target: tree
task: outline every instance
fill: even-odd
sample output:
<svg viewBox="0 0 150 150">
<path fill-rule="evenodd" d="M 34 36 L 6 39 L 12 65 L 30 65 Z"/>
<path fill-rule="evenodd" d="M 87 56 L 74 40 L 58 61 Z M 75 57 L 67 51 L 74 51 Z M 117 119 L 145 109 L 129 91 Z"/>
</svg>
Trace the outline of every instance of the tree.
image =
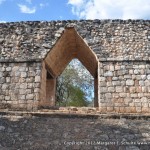
<svg viewBox="0 0 150 150">
<path fill-rule="evenodd" d="M 85 106 L 89 105 L 90 101 L 88 100 L 93 99 L 93 95 L 91 94 L 93 91 L 94 90 L 93 85 L 93 80 L 94 80 L 89 73 L 79 61 L 75 60 L 73 60 L 67 67 L 59 77 L 58 76 L 57 83 L 56 96 L 57 100 L 57 104 L 61 106 L 77 106 L 82 107 L 80 106 Z"/>
</svg>

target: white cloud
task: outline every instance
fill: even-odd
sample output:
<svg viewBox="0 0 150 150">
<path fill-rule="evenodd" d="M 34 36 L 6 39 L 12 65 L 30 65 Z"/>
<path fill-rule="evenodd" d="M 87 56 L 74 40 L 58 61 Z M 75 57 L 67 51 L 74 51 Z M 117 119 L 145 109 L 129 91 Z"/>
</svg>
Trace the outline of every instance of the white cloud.
<svg viewBox="0 0 150 150">
<path fill-rule="evenodd" d="M 72 5 L 72 13 L 76 15 L 80 18 L 91 19 L 150 19 L 150 0 L 68 0 L 68 4 Z"/>
<path fill-rule="evenodd" d="M 69 0 L 68 3 L 69 4 L 71 4 L 75 6 L 80 6 L 84 4 L 84 0 Z"/>
<path fill-rule="evenodd" d="M 45 7 L 49 5 L 48 3 L 41 3 L 39 4 L 40 8 L 41 8 Z"/>
<path fill-rule="evenodd" d="M 6 21 L 2 20 L 0 20 L 0 23 L 6 23 Z"/>
<path fill-rule="evenodd" d="M 34 7 L 31 8 L 25 5 L 19 4 L 18 5 L 19 7 L 21 12 L 24 13 L 32 14 L 36 12 L 36 8 Z"/>
</svg>

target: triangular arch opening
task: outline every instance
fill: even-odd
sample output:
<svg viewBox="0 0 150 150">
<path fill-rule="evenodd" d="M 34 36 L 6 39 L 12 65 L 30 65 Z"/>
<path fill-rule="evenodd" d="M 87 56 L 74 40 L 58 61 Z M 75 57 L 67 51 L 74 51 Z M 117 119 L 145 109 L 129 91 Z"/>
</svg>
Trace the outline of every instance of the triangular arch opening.
<svg viewBox="0 0 150 150">
<path fill-rule="evenodd" d="M 95 92 L 94 101 L 94 106 L 98 108 L 98 82 L 97 78 L 98 62 L 96 55 L 94 53 L 82 38 L 73 27 L 69 28 L 65 28 L 64 32 L 60 38 L 56 43 L 55 45 L 46 56 L 44 60 L 43 59 L 42 77 L 41 88 L 42 86 L 41 95 L 41 104 L 43 105 L 47 105 L 54 106 L 56 101 L 55 102 L 56 85 L 56 81 L 57 77 L 61 74 L 72 59 L 78 59 L 92 75 L 94 79 L 94 88 Z"/>
<path fill-rule="evenodd" d="M 80 107 L 93 107 L 94 105 L 94 79 L 92 75 L 90 73 L 82 64 L 78 59 L 73 59 L 67 66 L 60 76 L 58 76 L 56 84 L 56 106 L 69 107 L 69 106 Z"/>
</svg>

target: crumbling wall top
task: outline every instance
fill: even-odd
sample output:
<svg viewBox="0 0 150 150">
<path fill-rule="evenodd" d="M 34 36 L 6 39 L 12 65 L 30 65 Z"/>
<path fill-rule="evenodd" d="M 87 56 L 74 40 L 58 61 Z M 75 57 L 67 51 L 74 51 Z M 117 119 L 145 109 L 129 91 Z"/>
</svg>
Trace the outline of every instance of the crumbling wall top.
<svg viewBox="0 0 150 150">
<path fill-rule="evenodd" d="M 50 51 L 55 44 L 57 40 L 61 37 L 65 28 L 74 27 L 81 36 L 91 48 L 97 55 L 99 59 L 104 61 L 111 60 L 150 60 L 150 43 L 149 45 L 150 39 L 150 20 L 94 20 L 72 20 L 52 21 L 48 22 L 44 21 L 34 21 L 20 22 L 0 23 L 0 61 L 4 61 L 11 60 L 18 61 L 39 60 L 44 58 L 46 54 Z"/>
</svg>

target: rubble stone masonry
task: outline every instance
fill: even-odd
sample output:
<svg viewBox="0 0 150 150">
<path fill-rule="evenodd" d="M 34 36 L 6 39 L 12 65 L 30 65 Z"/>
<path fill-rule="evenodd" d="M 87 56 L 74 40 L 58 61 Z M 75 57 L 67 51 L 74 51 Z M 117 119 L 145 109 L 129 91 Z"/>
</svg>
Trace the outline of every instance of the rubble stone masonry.
<svg viewBox="0 0 150 150">
<path fill-rule="evenodd" d="M 127 112 L 133 113 L 137 112 L 139 113 L 141 112 L 146 113 L 150 112 L 150 63 L 149 63 L 145 61 L 131 61 L 111 62 L 113 61 L 107 62 L 100 62 L 100 106 L 103 112 L 111 112 L 113 111 L 122 113 L 124 112 L 129 113 Z"/>
<path fill-rule="evenodd" d="M 1 107 L 15 108 L 32 109 L 33 106 L 37 103 L 38 103 L 39 99 L 40 82 L 41 78 L 40 76 L 41 72 L 41 63 L 29 62 L 27 63 L 0 63 L 0 103 Z"/>
<path fill-rule="evenodd" d="M 98 62 L 98 82 L 97 86 L 98 92 L 98 102 L 101 112 L 139 113 L 150 113 L 150 20 L 65 20 L 62 21 L 52 21 L 48 22 L 38 21 L 16 22 L 4 23 L 0 23 L 0 105 L 5 105 L 8 107 L 17 107 L 31 109 L 40 102 L 40 93 L 43 98 L 45 98 L 47 94 L 43 94 L 46 89 L 46 69 L 42 67 L 42 64 L 47 55 L 57 43 L 57 42 L 62 36 L 66 28 L 72 27 L 75 29 L 76 35 L 80 35 L 83 40 L 94 53 Z M 66 47 L 72 45 L 66 40 Z M 70 37 L 66 37 L 66 38 L 70 39 Z"/>
</svg>

